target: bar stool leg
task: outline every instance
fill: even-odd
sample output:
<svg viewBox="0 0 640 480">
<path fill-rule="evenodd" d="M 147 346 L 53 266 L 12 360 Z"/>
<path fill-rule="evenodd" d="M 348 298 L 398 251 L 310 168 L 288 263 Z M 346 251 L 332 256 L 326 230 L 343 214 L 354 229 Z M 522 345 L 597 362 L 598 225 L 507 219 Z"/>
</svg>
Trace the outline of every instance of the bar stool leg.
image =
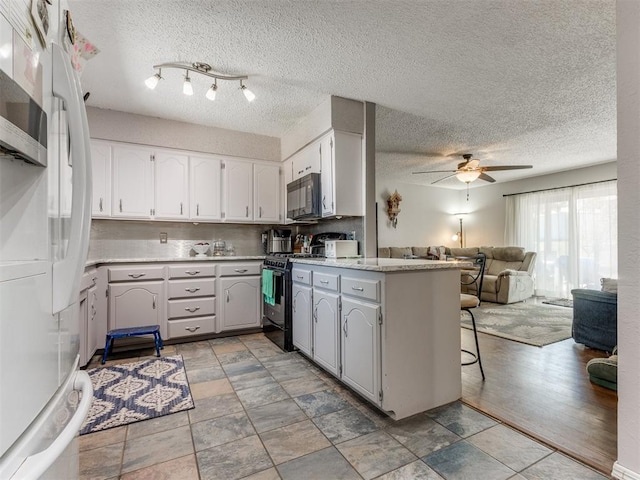
<svg viewBox="0 0 640 480">
<path fill-rule="evenodd" d="M 463 349 L 462 351 L 471 355 L 474 357 L 474 360 L 469 362 L 464 363 L 461 365 L 469 365 L 473 364 L 477 362 L 479 365 L 483 381 L 485 380 L 485 376 L 481 360 L 479 345 L 476 326 L 475 318 L 472 312 L 468 309 L 462 309 L 467 312 L 471 315 L 474 336 L 476 348 L 476 353 L 471 352 Z"/>
<path fill-rule="evenodd" d="M 106 360 L 113 343 L 113 339 L 114 338 L 107 334 L 105 342 L 105 346 L 102 359 L 101 364 L 105 364 Z"/>
</svg>

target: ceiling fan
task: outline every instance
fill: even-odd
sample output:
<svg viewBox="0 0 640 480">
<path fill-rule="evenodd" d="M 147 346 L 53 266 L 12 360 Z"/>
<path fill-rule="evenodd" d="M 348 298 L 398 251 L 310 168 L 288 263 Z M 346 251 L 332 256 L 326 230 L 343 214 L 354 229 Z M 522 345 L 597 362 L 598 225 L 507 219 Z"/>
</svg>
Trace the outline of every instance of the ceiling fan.
<svg viewBox="0 0 640 480">
<path fill-rule="evenodd" d="M 480 160 L 476 159 L 472 159 L 472 154 L 463 154 L 464 161 L 459 163 L 456 170 L 440 170 L 411 172 L 414 174 L 437 173 L 448 173 L 450 174 L 431 183 L 434 184 L 454 176 L 462 182 L 468 184 L 477 179 L 480 179 L 492 183 L 496 182 L 494 178 L 486 174 L 485 172 L 508 170 L 525 169 L 532 168 L 532 165 L 514 165 L 492 166 L 480 166 Z"/>
</svg>

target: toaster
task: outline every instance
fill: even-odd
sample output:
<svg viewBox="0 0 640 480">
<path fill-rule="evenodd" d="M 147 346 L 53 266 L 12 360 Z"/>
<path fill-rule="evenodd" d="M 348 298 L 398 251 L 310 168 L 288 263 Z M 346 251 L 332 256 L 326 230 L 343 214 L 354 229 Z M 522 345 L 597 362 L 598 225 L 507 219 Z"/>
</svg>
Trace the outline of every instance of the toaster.
<svg viewBox="0 0 640 480">
<path fill-rule="evenodd" d="M 354 257 L 358 255 L 358 242 L 355 240 L 325 240 L 325 258 L 337 258 Z"/>
</svg>

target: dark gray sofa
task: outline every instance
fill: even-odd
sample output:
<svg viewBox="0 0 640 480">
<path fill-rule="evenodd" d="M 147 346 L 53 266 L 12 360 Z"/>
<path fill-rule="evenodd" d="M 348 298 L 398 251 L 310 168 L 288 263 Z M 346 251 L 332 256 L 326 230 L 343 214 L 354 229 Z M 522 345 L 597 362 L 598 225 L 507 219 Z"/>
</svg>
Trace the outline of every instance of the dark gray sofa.
<svg viewBox="0 0 640 480">
<path fill-rule="evenodd" d="M 571 291 L 573 298 L 573 312 L 572 335 L 575 342 L 593 348 L 605 351 L 612 352 L 617 343 L 617 293 L 603 291 L 583 289 L 575 289 Z"/>
</svg>

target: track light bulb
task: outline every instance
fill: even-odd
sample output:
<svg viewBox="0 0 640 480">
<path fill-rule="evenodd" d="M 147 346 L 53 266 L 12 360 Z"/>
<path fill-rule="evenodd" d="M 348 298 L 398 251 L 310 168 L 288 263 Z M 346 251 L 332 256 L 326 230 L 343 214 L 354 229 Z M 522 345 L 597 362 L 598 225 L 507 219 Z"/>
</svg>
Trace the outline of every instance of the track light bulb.
<svg viewBox="0 0 640 480">
<path fill-rule="evenodd" d="M 188 72 L 187 72 L 183 86 L 183 93 L 186 95 L 193 95 L 193 88 L 189 77 Z"/>
<path fill-rule="evenodd" d="M 205 97 L 211 101 L 214 101 L 216 97 L 217 86 L 214 82 L 208 90 L 205 95 Z"/>
<path fill-rule="evenodd" d="M 247 101 L 251 102 L 256 98 L 254 93 L 245 86 L 241 80 L 241 89 L 245 97 L 246 97 Z"/>
<path fill-rule="evenodd" d="M 152 90 L 155 89 L 158 83 L 162 78 L 159 72 L 153 75 L 145 80 L 145 84 L 148 88 Z"/>
</svg>

